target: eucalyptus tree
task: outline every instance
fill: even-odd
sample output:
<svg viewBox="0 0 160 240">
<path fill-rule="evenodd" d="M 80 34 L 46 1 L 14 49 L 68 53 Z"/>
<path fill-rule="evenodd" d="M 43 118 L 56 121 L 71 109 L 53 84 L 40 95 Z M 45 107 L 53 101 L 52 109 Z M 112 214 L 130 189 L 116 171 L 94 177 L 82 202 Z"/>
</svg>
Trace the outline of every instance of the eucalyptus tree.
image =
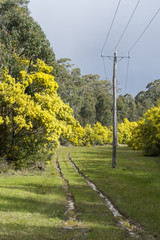
<svg viewBox="0 0 160 240">
<path fill-rule="evenodd" d="M 146 91 L 142 91 L 138 93 L 135 97 L 135 102 L 137 106 L 137 111 L 140 117 L 150 108 L 156 105 L 158 100 L 160 99 L 160 79 L 158 79 L 154 81 L 149 83 L 146 87 L 147 89 Z"/>
<path fill-rule="evenodd" d="M 135 121 L 140 117 L 137 114 L 137 110 L 135 101 L 131 94 L 128 94 L 124 95 L 120 95 L 117 100 L 117 106 L 118 118 L 118 122 L 123 122 L 124 118 L 126 118 L 130 121 Z"/>
<path fill-rule="evenodd" d="M 28 1 L 24 0 L 2 0 L 0 3 L 0 32 L 1 30 L 0 39 L 0 44 L 1 48 L 0 53 L 2 57 L 0 67 L 2 70 L 5 66 L 9 69 L 9 73 L 13 76 L 17 76 L 19 71 L 19 59 L 25 59 L 30 60 L 30 63 L 35 62 L 39 59 L 44 60 L 48 64 L 53 64 L 55 61 L 55 56 L 50 44 L 40 26 L 33 19 L 30 15 L 27 5 Z M 31 63 L 28 70 L 30 72 Z"/>
</svg>

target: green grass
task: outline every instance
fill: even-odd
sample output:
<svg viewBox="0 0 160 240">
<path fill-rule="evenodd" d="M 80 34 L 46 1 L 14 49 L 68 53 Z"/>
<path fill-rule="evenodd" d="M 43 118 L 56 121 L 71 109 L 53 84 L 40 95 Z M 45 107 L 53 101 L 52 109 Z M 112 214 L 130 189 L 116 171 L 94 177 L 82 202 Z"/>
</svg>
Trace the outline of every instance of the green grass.
<svg viewBox="0 0 160 240">
<path fill-rule="evenodd" d="M 68 148 L 60 148 L 58 152 L 59 156 L 59 160 L 62 171 L 65 178 L 68 179 L 70 185 L 70 189 L 75 199 L 76 212 L 80 226 L 81 228 L 83 225 L 83 231 L 79 231 L 79 234 L 76 239 L 99 240 L 97 239 L 106 240 L 106 239 L 113 240 L 118 240 L 131 239 L 129 235 L 125 230 L 118 226 L 116 219 L 112 215 L 101 198 L 87 185 L 85 180 L 77 173 L 75 171 L 68 160 L 67 156 Z"/>
<path fill-rule="evenodd" d="M 62 187 L 62 184 L 57 174 L 51 175 L 51 170 L 55 169 L 55 166 L 51 166 L 49 171 L 45 173 L 20 174 L 20 173 L 13 175 L 0 175 L 0 239 L 12 240 L 25 239 L 61 239 L 57 236 L 62 236 L 63 232 L 63 225 L 65 205 L 65 198 Z"/>
<path fill-rule="evenodd" d="M 160 218 L 160 161 L 159 157 L 144 157 L 140 151 L 134 151 L 125 146 L 118 147 L 117 152 L 117 168 L 113 170 L 111 166 L 112 156 L 112 146 L 107 146 L 105 147 L 83 148 L 72 148 L 71 156 L 77 165 L 90 179 L 94 181 L 99 188 L 111 199 L 114 204 L 123 214 L 132 219 L 137 223 L 144 227 L 147 233 L 146 239 L 150 239 L 150 234 L 154 234 L 153 235 L 158 238 L 155 239 L 160 239 L 160 227 L 159 229 Z"/>
<path fill-rule="evenodd" d="M 135 222 L 144 227 L 145 231 L 140 238 L 146 240 L 152 240 L 153 235 L 160 240 L 160 231 L 159 227 L 160 219 L 160 208 L 159 204 L 160 194 L 160 173 L 159 175 L 160 159 L 157 157 L 145 157 L 138 151 L 134 151 L 124 146 L 118 147 L 117 156 L 117 168 L 113 170 L 111 166 L 112 156 L 112 146 L 106 146 L 104 147 L 86 147 L 82 148 L 74 147 L 60 147 L 57 151 L 62 172 L 70 185 L 69 189 L 75 197 L 76 212 L 78 220 L 78 227 L 71 229 L 66 229 L 67 216 L 65 215 L 66 207 L 66 194 L 63 188 L 63 183 L 57 172 L 54 158 L 46 172 L 11 172 L 4 174 L 0 173 L 0 240 L 31 240 L 69 240 L 73 239 L 84 240 L 118 240 L 131 239 L 127 232 L 118 225 L 117 222 L 105 205 L 102 199 L 88 186 L 83 178 L 75 172 L 67 158 L 68 152 L 71 152 L 71 156 L 79 168 L 108 196 L 120 211 Z"/>
</svg>

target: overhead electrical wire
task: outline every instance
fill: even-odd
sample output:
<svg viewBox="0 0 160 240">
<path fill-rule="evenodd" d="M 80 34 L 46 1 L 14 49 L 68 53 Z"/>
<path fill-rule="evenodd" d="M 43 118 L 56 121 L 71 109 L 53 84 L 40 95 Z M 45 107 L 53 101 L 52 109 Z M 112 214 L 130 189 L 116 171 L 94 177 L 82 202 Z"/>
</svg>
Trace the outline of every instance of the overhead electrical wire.
<svg viewBox="0 0 160 240">
<path fill-rule="evenodd" d="M 125 87 L 125 92 L 127 88 L 128 77 L 129 73 L 129 66 L 130 60 L 130 56 L 128 55 L 127 68 L 126 76 Z"/>
<path fill-rule="evenodd" d="M 116 17 L 118 10 L 120 6 L 120 4 L 122 0 L 119 0 L 118 4 L 116 8 L 116 10 L 113 17 L 109 30 L 106 38 L 103 46 L 101 51 L 101 55 L 103 62 L 105 77 L 106 80 L 107 78 L 106 70 L 104 57 L 103 55 L 103 52 L 109 37 L 111 31 Z"/>
<path fill-rule="evenodd" d="M 144 34 L 151 24 L 160 11 L 160 7 L 153 17 L 149 23 L 138 38 L 129 50 L 128 52 L 129 56 L 131 52 L 137 44 Z"/>
<path fill-rule="evenodd" d="M 125 27 L 124 30 L 121 35 L 116 45 L 115 49 L 117 49 L 117 48 L 121 41 L 130 23 L 136 11 L 141 0 L 138 0 L 138 1 L 130 17 L 128 22 Z M 125 87 L 125 91 L 127 87 L 128 78 L 129 70 L 130 57 L 128 53 L 127 69 L 126 76 Z"/>
<path fill-rule="evenodd" d="M 127 71 L 126 78 L 125 87 L 125 91 L 127 87 L 128 78 L 129 70 L 130 52 L 131 54 L 131 52 L 137 44 L 144 34 L 151 24 L 156 17 L 160 11 L 160 7 L 158 10 L 154 15 L 148 24 L 138 38 L 129 50 L 128 52 L 128 56 Z"/>
<path fill-rule="evenodd" d="M 121 35 L 116 45 L 115 49 L 117 49 L 117 48 L 125 33 L 134 15 L 136 11 L 141 0 L 138 0 L 138 1 L 132 13 L 130 18 L 129 19 L 128 23 L 127 23 L 125 28 L 124 29 L 124 30 Z"/>
<path fill-rule="evenodd" d="M 157 12 L 154 15 L 148 24 L 138 38 L 129 50 L 128 52 L 128 56 L 127 71 L 126 77 L 125 90 L 127 86 L 127 85 L 129 69 L 130 54 L 132 50 L 133 50 L 144 34 L 149 27 L 152 23 L 160 11 L 160 7 Z M 106 77 L 106 73 L 104 57 L 103 52 L 108 40 L 110 34 L 116 17 L 118 10 L 120 6 L 120 4 L 122 0 L 119 0 L 113 19 L 106 38 L 103 46 L 101 52 L 101 57 L 103 58 L 103 62 L 105 74 L 105 78 Z M 120 37 L 115 47 L 116 50 L 121 41 L 131 21 L 136 11 L 141 0 L 138 0 L 138 1 L 129 19 L 128 23 L 127 23 L 125 28 Z"/>
<path fill-rule="evenodd" d="M 104 70 L 105 75 L 105 79 L 107 79 L 107 75 L 106 70 L 105 62 L 104 58 L 102 58 L 103 62 Z"/>
<path fill-rule="evenodd" d="M 101 55 L 103 58 L 103 51 L 105 47 L 107 42 L 112 28 L 117 14 L 120 4 L 122 0 L 119 0 L 115 13 L 110 27 L 106 38 L 103 46 L 101 51 Z"/>
</svg>

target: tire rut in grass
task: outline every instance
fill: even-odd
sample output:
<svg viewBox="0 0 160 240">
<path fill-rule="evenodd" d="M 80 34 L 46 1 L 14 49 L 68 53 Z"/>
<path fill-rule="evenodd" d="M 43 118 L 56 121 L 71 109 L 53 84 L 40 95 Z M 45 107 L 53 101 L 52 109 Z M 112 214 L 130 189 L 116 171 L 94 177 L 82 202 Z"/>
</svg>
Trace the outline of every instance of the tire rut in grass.
<svg viewBox="0 0 160 240">
<path fill-rule="evenodd" d="M 128 219 L 118 211 L 115 207 L 111 202 L 107 196 L 100 190 L 98 188 L 93 181 L 92 181 L 79 169 L 70 156 L 70 154 L 68 154 L 68 158 L 71 164 L 77 173 L 83 177 L 87 182 L 90 187 L 104 200 L 107 206 L 112 213 L 113 215 L 117 220 L 119 224 L 122 228 L 125 228 L 134 239 L 139 239 L 140 237 L 140 233 L 142 233 L 142 227 L 139 227 L 134 224 L 132 224 L 132 221 Z"/>
<path fill-rule="evenodd" d="M 65 215 L 66 215 L 68 219 L 65 223 L 65 227 L 69 229 L 72 229 L 78 226 L 78 221 L 76 217 L 77 217 L 75 205 L 75 200 L 73 195 L 70 191 L 69 188 L 69 182 L 64 176 L 61 170 L 61 168 L 59 162 L 57 154 L 56 156 L 56 165 L 59 175 L 61 178 L 63 182 L 63 188 L 66 195 L 66 210 Z"/>
</svg>

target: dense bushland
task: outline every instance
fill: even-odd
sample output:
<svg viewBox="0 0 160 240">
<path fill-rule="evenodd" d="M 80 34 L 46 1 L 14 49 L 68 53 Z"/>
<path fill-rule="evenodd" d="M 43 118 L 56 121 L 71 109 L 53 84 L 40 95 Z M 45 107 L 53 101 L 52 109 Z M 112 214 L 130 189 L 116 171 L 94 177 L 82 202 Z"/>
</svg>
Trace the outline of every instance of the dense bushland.
<svg viewBox="0 0 160 240">
<path fill-rule="evenodd" d="M 54 52 L 42 29 L 34 19 L 30 16 L 26 0 L 0 0 L 0 28 L 1 32 L 0 37 L 0 55 L 1 57 L 0 72 L 6 67 L 7 67 L 11 76 L 17 78 L 23 67 L 19 64 L 19 59 L 27 59 L 30 63 L 26 69 L 27 73 L 32 72 L 32 62 L 36 63 L 39 58 L 54 69 L 51 74 L 55 77 L 55 81 L 59 84 L 58 93 L 63 101 L 69 104 L 73 111 L 74 116 L 84 128 L 88 124 L 94 125 L 96 122 L 100 122 L 104 126 L 108 127 L 112 125 L 112 83 L 108 80 L 100 79 L 100 75 L 91 75 L 93 74 L 82 75 L 80 68 L 75 68 L 70 59 L 64 58 L 56 60 Z M 118 120 L 119 123 L 124 121 L 125 117 L 131 122 L 139 120 L 147 110 L 154 106 L 160 97 L 160 79 L 150 83 L 146 86 L 147 90 L 139 93 L 133 98 L 131 94 L 122 95 L 120 94 L 117 100 Z"/>
<path fill-rule="evenodd" d="M 33 157 L 41 154 L 49 157 L 60 143 L 67 142 L 77 146 L 103 145 L 112 142 L 112 83 L 108 80 L 101 80 L 99 75 L 86 74 L 82 76 L 79 68 L 73 68 L 70 59 L 65 58 L 57 60 L 48 40 L 41 28 L 33 19 L 29 14 L 26 0 L 0 0 L 0 54 L 1 58 L 0 71 L 0 156 L 7 159 L 10 162 L 14 162 L 16 166 L 22 166 L 34 163 L 40 157 Z M 156 105 L 157 101 L 160 97 L 160 80 L 156 80 L 147 85 L 147 91 L 141 91 L 134 99 L 130 94 L 120 95 L 117 100 L 118 116 L 118 133 L 119 143 L 123 143 L 128 144 L 135 149 L 142 149 L 146 155 L 159 155 L 160 133 L 160 112 L 159 114 L 160 104 Z"/>
</svg>

